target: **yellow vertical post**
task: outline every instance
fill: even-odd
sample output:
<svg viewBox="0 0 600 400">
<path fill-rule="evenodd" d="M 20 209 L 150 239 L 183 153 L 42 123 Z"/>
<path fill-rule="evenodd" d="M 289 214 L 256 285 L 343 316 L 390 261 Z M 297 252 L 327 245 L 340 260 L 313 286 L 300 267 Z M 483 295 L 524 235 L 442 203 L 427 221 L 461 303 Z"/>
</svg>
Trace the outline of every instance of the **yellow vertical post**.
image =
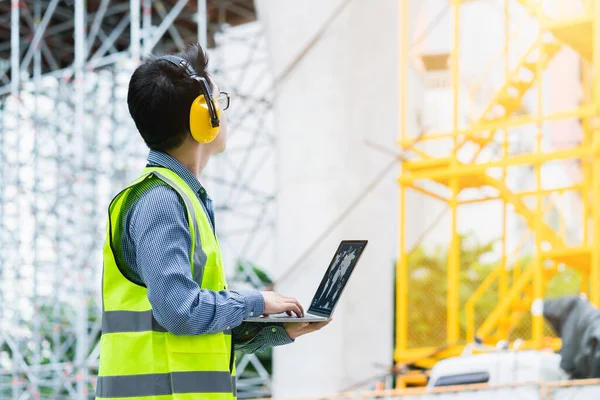
<svg viewBox="0 0 600 400">
<path fill-rule="evenodd" d="M 580 293 L 585 295 L 589 297 L 589 271 L 587 275 L 586 273 L 580 272 L 581 276 L 580 287 Z"/>
<path fill-rule="evenodd" d="M 542 224 L 544 211 L 542 205 L 542 189 L 541 176 L 542 162 L 537 162 L 535 166 L 536 196 L 537 204 L 535 216 L 535 250 L 534 265 L 533 288 L 533 294 L 534 304 L 539 303 L 543 298 L 544 284 L 543 280 L 542 240 Z M 543 93 L 542 58 L 545 56 L 542 50 L 542 39 L 538 39 L 539 52 L 535 77 L 538 89 L 537 94 L 537 119 L 536 154 L 540 154 L 542 150 L 543 127 L 542 118 Z M 543 316 L 540 311 L 539 307 L 534 307 L 532 315 L 532 338 L 536 348 L 540 348 L 543 332 Z"/>
<path fill-rule="evenodd" d="M 598 203 L 600 200 L 600 165 L 598 157 L 598 148 L 600 144 L 600 138 L 598 135 L 598 128 L 595 124 L 591 127 L 593 138 L 592 143 L 594 151 L 592 157 L 592 183 L 593 187 L 591 200 L 592 208 L 593 231 L 592 232 L 592 259 L 590 273 L 589 299 L 595 306 L 600 306 L 600 209 Z M 593 57 L 592 62 L 593 70 L 592 74 L 593 88 L 593 100 L 596 112 L 596 118 L 598 118 L 600 97 L 600 2 L 593 2 L 594 12 L 593 27 L 594 31 L 593 40 Z"/>
<path fill-rule="evenodd" d="M 593 193 L 589 193 L 593 186 L 592 179 L 593 157 L 582 157 L 581 164 L 583 182 L 580 194 L 582 206 L 583 246 L 590 246 L 590 206 L 593 206 Z M 597 107 L 595 102 L 592 72 L 591 70 L 592 66 L 587 60 L 581 59 L 581 80 L 583 99 L 583 105 L 586 106 L 593 104 Z M 582 135 L 583 137 L 582 143 L 583 147 L 589 149 L 593 143 L 593 139 L 590 121 L 590 117 L 586 116 L 581 118 Z M 589 296 L 589 277 L 591 270 L 586 271 L 588 272 L 580 271 L 581 279 L 580 292 Z M 586 12 L 593 13 L 593 4 L 586 4 Z"/>
<path fill-rule="evenodd" d="M 408 302 L 408 293 L 407 289 L 408 281 L 408 270 L 406 248 L 405 228 L 406 188 L 404 183 L 400 183 L 399 227 L 399 252 L 396 267 L 396 337 L 396 350 L 401 352 L 407 349 L 407 340 L 408 320 L 407 316 Z M 400 69 L 400 136 L 402 140 L 406 139 L 407 122 L 406 115 L 408 52 L 408 36 L 409 32 L 408 21 L 408 0 L 400 0 L 400 18 L 401 24 L 400 31 L 401 35 L 400 42 L 401 46 Z"/>
<path fill-rule="evenodd" d="M 505 297 L 508 291 L 507 249 L 507 213 L 508 209 L 506 200 L 503 200 L 502 225 L 502 253 L 500 262 L 501 271 L 498 284 L 499 300 Z M 504 45 L 504 79 L 507 80 L 509 75 L 509 42 L 510 38 L 509 27 L 509 0 L 505 0 L 504 15 L 505 42 Z M 506 160 L 509 154 L 509 129 L 508 127 L 504 129 L 503 152 L 503 159 Z M 502 180 L 506 183 L 507 175 L 507 168 L 505 165 L 502 169 Z M 502 333 L 505 337 L 508 333 L 508 327 L 506 324 L 502 324 Z"/>
<path fill-rule="evenodd" d="M 584 157 L 581 163 L 583 182 L 580 194 L 582 202 L 583 246 L 589 246 L 590 242 L 589 228 L 590 222 L 589 208 L 591 203 L 589 190 L 592 186 L 591 181 L 591 164 L 590 157 Z M 593 96 L 591 95 L 592 81 L 590 78 L 590 65 L 586 60 L 581 60 L 581 80 L 583 96 L 583 102 L 585 106 L 593 103 Z M 583 138 L 582 143 L 585 149 L 591 147 L 592 143 L 592 137 L 590 133 L 590 117 L 583 117 L 581 120 L 582 134 Z M 589 275 L 590 271 L 584 272 L 580 270 L 581 278 L 580 292 L 589 296 Z"/>
<path fill-rule="evenodd" d="M 451 240 L 449 252 L 447 279 L 448 283 L 447 298 L 447 340 L 448 344 L 454 344 L 458 342 L 460 334 L 459 327 L 460 293 L 459 289 L 460 281 L 460 239 L 458 232 L 457 216 L 459 187 L 458 176 L 453 173 L 450 183 L 452 195 L 449 205 L 451 209 L 452 216 L 451 227 Z M 453 157 L 451 166 L 451 170 L 456 171 L 457 167 L 457 155 L 459 124 L 459 58 L 460 32 L 459 28 L 460 6 L 460 1 L 456 0 L 453 3 L 454 24 L 452 57 L 453 91 Z"/>
<path fill-rule="evenodd" d="M 406 248 L 405 225 L 401 219 L 399 234 L 399 253 L 396 268 L 397 268 L 396 275 L 397 283 L 396 306 L 397 310 L 396 321 L 396 333 L 397 337 L 396 344 L 397 350 L 401 352 L 407 350 L 407 341 L 408 319 L 407 315 L 408 309 L 408 270 Z M 406 199 L 406 187 L 402 182 L 400 185 L 400 218 L 403 219 L 406 214 L 406 209 L 405 205 Z"/>
<path fill-rule="evenodd" d="M 582 163 L 583 183 L 581 191 L 581 195 L 583 207 L 583 245 L 589 245 L 589 208 L 590 204 L 589 197 L 589 191 L 591 187 L 590 181 L 591 164 L 589 158 L 583 158 Z M 594 98 L 592 94 L 593 90 L 593 81 L 590 75 L 590 64 L 585 60 L 581 60 L 581 79 L 583 98 L 583 104 L 588 105 L 594 103 Z M 585 148 L 592 146 L 592 139 L 590 121 L 590 117 L 582 117 L 581 122 L 583 139 L 582 143 Z"/>
</svg>

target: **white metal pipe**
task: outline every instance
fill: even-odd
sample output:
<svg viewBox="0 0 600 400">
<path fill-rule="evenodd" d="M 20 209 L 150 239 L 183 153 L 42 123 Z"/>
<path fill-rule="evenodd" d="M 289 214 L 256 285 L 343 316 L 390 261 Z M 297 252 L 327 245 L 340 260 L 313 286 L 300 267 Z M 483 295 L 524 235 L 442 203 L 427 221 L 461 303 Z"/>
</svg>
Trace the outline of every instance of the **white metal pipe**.
<svg viewBox="0 0 600 400">
<path fill-rule="evenodd" d="M 92 46 L 95 40 L 100 28 L 101 23 L 108 8 L 109 0 L 102 0 L 95 14 L 93 22 L 89 33 L 86 42 L 86 56 L 89 55 Z"/>
<path fill-rule="evenodd" d="M 86 64 L 86 66 L 91 69 L 95 69 L 109 65 L 115 64 L 121 61 L 129 59 L 128 51 L 123 51 L 121 52 L 112 54 L 90 60 Z M 71 78 L 74 74 L 74 70 L 73 66 L 72 66 L 61 69 L 55 70 L 54 71 L 45 73 L 43 76 L 60 78 L 67 79 Z M 10 86 L 4 86 L 0 88 L 0 96 L 6 94 L 10 92 Z"/>
<path fill-rule="evenodd" d="M 34 269 L 33 276 L 33 296 L 32 300 L 34 307 L 34 311 L 38 309 L 40 301 L 38 279 L 39 281 L 39 256 L 38 252 L 39 246 L 39 234 L 33 234 L 33 265 Z M 37 45 L 34 50 L 33 62 L 34 84 L 34 110 L 39 111 L 39 100 L 42 68 L 41 67 L 41 46 Z M 32 316 L 33 358 L 34 364 L 38 365 L 41 364 L 41 318 L 36 311 Z M 34 26 L 34 31 L 38 30 L 42 13 L 41 0 L 36 0 L 34 6 L 34 16 L 33 20 Z M 34 133 L 34 138 L 33 153 L 37 155 L 39 142 L 40 130 L 39 118 L 36 116 L 33 121 Z M 39 179 L 39 157 L 35 156 L 33 170 L 33 184 L 37 186 L 37 179 Z M 34 227 L 39 227 L 39 205 L 36 201 L 33 205 L 33 211 Z M 39 393 L 39 387 L 37 381 L 32 382 L 34 393 Z"/>
<path fill-rule="evenodd" d="M 73 163 L 76 169 L 76 174 L 81 174 L 84 170 L 84 152 L 86 152 L 86 140 L 84 136 L 87 130 L 83 126 L 85 94 L 84 79 L 84 66 L 86 54 L 85 21 L 85 0 L 75 0 L 75 57 L 74 66 L 75 78 L 74 82 L 75 88 L 75 125 L 73 131 Z M 87 324 L 87 296 L 83 284 L 79 284 L 76 291 L 79 301 L 76 311 L 75 326 L 76 337 L 75 360 L 76 391 L 78 400 L 85 400 L 87 396 L 85 392 L 88 373 L 85 363 L 87 356 L 88 343 Z M 85 281 L 84 268 L 81 257 L 76 257 L 73 267 L 81 277 L 81 282 Z M 77 209 L 81 209 L 85 201 L 83 194 L 84 187 L 75 188 Z M 76 231 L 82 231 L 81 216 L 75 216 L 74 224 L 80 228 Z M 85 179 L 76 179 L 76 184 L 85 185 Z"/>
<path fill-rule="evenodd" d="M 153 49 L 165 33 L 170 25 L 173 23 L 182 10 L 184 6 L 188 3 L 188 0 L 179 0 L 176 5 L 172 8 L 155 31 L 153 33 L 152 38 L 150 44 Z"/>
<path fill-rule="evenodd" d="M 143 0 L 143 23 L 142 27 L 143 31 L 143 52 L 144 56 L 148 56 L 152 50 L 150 44 L 151 44 L 152 26 L 152 0 Z"/>
<path fill-rule="evenodd" d="M 59 69 L 58 63 L 56 61 L 45 41 L 42 38 L 41 42 L 41 50 L 48 63 L 51 70 Z M 31 28 L 35 32 L 37 26 L 39 26 L 39 23 L 34 22 L 34 18 L 32 16 L 30 12 L 27 8 L 22 8 L 22 15 L 27 23 Z M 40 11 L 40 15 L 35 17 L 38 22 L 41 18 L 41 9 Z M 48 29 L 46 29 L 45 34 L 47 35 L 49 34 Z M 8 45 L 10 46 L 10 42 Z"/>
<path fill-rule="evenodd" d="M 64 33 L 72 32 L 74 28 L 74 21 L 71 19 L 64 22 L 58 23 L 49 27 L 47 27 L 44 33 L 46 37 Z M 130 5 L 126 3 L 117 3 L 119 4 L 110 5 L 106 13 L 105 12 L 105 17 L 117 15 L 125 12 L 129 13 Z M 0 51 L 9 51 L 11 47 L 10 41 L 0 42 Z M 20 11 L 23 15 L 27 16 L 27 9 L 23 7 Z M 85 17 L 87 22 L 92 22 L 94 14 L 89 17 Z"/>
<path fill-rule="evenodd" d="M 207 44 L 208 20 L 207 11 L 207 0 L 198 0 L 197 9 L 197 41 L 206 52 Z"/>
<path fill-rule="evenodd" d="M 39 91 L 40 80 L 42 71 L 41 68 L 41 45 L 35 46 L 33 60 L 34 58 L 34 66 L 33 70 L 34 74 L 34 90 L 36 94 L 36 103 L 37 101 L 37 95 Z M 39 21 L 41 17 L 41 0 L 36 0 L 34 7 L 34 16 L 33 20 L 34 24 L 34 29 L 36 33 L 40 25 Z"/>
<path fill-rule="evenodd" d="M 20 0 L 12 0 L 11 5 L 11 93 L 14 98 L 18 98 L 20 94 Z M 22 363 L 22 358 L 19 350 L 19 346 L 8 336 L 4 338 L 5 343 L 13 350 L 12 359 L 12 380 L 19 378 L 15 371 L 14 366 Z M 17 163 L 20 163 L 20 134 L 19 130 L 20 124 L 20 101 L 17 102 L 14 112 L 17 120 L 12 132 L 16 137 L 16 146 L 10 150 L 17 152 Z M 18 187 L 18 181 L 19 173 L 6 180 L 3 167 L 3 180 L 5 185 L 12 180 Z M 20 231 L 18 227 L 13 232 L 16 239 L 16 243 L 15 250 L 20 250 Z M 14 313 L 12 319 L 11 324 L 19 324 L 19 320 L 18 313 Z M 19 395 L 19 389 L 13 385 L 12 391 L 13 399 Z M 19 279 L 20 269 L 15 270 L 15 280 Z M 10 262 L 4 263 L 3 267 L 10 269 Z M 3 147 L 7 147 L 7 141 L 3 140 Z M 18 210 L 16 216 L 17 222 L 20 218 Z M 8 148 L 3 148 L 4 153 L 8 151 Z"/>
<path fill-rule="evenodd" d="M 182 37 L 181 36 L 178 31 L 175 24 L 170 24 L 168 28 L 168 30 L 174 42 L 178 48 L 179 49 L 183 51 L 185 47 L 185 44 Z M 162 19 L 166 18 L 167 14 L 167 13 L 164 8 L 165 7 L 157 7 L 156 10 Z M 151 52 L 151 48 L 148 52 L 149 53 Z"/>
<path fill-rule="evenodd" d="M 117 39 L 125 29 L 129 21 L 129 16 L 125 15 L 110 34 L 106 40 L 104 40 L 102 45 L 91 58 L 91 60 L 96 60 L 104 55 Z M 139 61 L 139 55 L 138 58 Z"/>
<path fill-rule="evenodd" d="M 11 7 L 11 92 L 14 97 L 18 96 L 19 88 L 19 76 L 20 70 L 19 66 L 20 54 L 20 33 L 19 29 L 20 23 L 19 0 L 12 0 Z"/>
<path fill-rule="evenodd" d="M 130 0 L 130 43 L 131 57 L 135 62 L 139 62 L 140 58 L 140 0 Z"/>
<path fill-rule="evenodd" d="M 97 35 L 103 43 L 108 40 L 108 36 L 105 33 L 102 28 L 100 28 Z M 109 47 L 109 51 L 113 54 L 118 52 L 117 48 L 113 45 L 115 44 L 113 42 Z M 89 55 L 89 50 L 88 52 L 88 57 Z"/>
<path fill-rule="evenodd" d="M 42 20 L 34 34 L 33 38 L 29 47 L 23 59 L 21 67 L 23 70 L 27 69 L 32 59 L 35 50 L 39 45 L 51 18 L 60 0 L 51 0 L 42 19 Z"/>
</svg>

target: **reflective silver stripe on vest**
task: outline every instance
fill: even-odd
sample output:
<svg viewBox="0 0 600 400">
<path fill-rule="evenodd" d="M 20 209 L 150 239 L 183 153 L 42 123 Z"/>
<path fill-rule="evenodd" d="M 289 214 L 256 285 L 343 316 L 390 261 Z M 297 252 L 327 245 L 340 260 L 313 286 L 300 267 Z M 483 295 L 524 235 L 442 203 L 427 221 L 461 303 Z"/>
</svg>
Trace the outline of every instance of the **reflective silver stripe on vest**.
<svg viewBox="0 0 600 400">
<path fill-rule="evenodd" d="M 207 259 L 206 255 L 202 248 L 200 232 L 194 206 L 188 196 L 171 180 L 159 172 L 153 171 L 152 173 L 158 177 L 178 192 L 180 196 L 184 201 L 189 211 L 194 224 L 195 236 L 195 250 L 192 256 L 194 265 L 194 274 L 193 278 L 201 287 L 204 269 Z"/>
<path fill-rule="evenodd" d="M 132 332 L 142 332 L 146 331 L 167 332 L 167 330 L 158 323 L 154 318 L 151 310 L 139 312 L 131 311 L 104 311 L 102 318 L 102 333 L 105 334 L 109 333 Z"/>
<path fill-rule="evenodd" d="M 196 372 L 176 372 L 161 374 L 147 374 L 120 376 L 102 376 L 98 377 L 96 396 L 102 398 L 113 398 L 132 397 L 153 396 L 189 393 L 233 393 L 232 378 L 228 372 L 212 371 L 198 371 Z"/>
<path fill-rule="evenodd" d="M 112 333 L 135 332 L 155 331 L 156 332 L 167 332 L 167 330 L 158 323 L 154 318 L 151 310 L 139 312 L 133 311 L 120 311 L 104 311 L 102 315 L 102 333 L 105 334 Z M 231 335 L 231 330 L 227 330 L 223 332 L 226 335 Z"/>
</svg>

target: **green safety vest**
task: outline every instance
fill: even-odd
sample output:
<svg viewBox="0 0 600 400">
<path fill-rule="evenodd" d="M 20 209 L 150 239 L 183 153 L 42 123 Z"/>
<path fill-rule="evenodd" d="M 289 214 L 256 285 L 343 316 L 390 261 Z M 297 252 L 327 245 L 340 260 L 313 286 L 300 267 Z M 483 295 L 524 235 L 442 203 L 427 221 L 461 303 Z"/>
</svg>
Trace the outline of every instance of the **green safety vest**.
<svg viewBox="0 0 600 400">
<path fill-rule="evenodd" d="M 159 400 L 226 400 L 236 399 L 235 362 L 232 346 L 231 332 L 190 336 L 178 336 L 168 332 L 153 319 L 152 308 L 147 296 L 147 288 L 128 280 L 120 270 L 115 257 L 115 233 L 131 189 L 149 179 L 157 180 L 152 183 L 169 185 L 177 192 L 185 204 L 191 237 L 190 263 L 192 276 L 202 289 L 217 291 L 227 289 L 220 246 L 213 232 L 204 207 L 192 189 L 175 173 L 167 168 L 147 167 L 139 178 L 114 198 L 110 205 L 106 242 L 104 247 L 102 335 L 100 342 L 100 359 L 96 399 Z"/>
</svg>

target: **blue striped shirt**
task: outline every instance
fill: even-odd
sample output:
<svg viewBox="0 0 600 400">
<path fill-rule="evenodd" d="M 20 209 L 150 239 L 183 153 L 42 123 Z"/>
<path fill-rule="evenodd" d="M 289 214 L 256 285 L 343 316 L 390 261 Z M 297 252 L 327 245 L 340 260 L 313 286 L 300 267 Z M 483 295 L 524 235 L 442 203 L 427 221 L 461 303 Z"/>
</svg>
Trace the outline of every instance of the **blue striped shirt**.
<svg viewBox="0 0 600 400">
<path fill-rule="evenodd" d="M 281 323 L 267 326 L 242 322 L 246 317 L 263 314 L 264 310 L 264 299 L 257 290 L 222 291 L 218 292 L 201 289 L 191 276 L 190 258 L 191 238 L 184 204 L 176 191 L 165 185 L 156 185 L 145 192 L 134 202 L 123 220 L 125 225 L 124 233 L 121 243 L 124 259 L 129 268 L 125 273 L 130 280 L 146 285 L 155 320 L 171 332 L 178 335 L 196 335 L 220 332 L 231 329 L 237 350 L 249 353 L 292 342 Z M 214 231 L 215 223 L 212 202 L 206 191 L 190 171 L 176 159 L 164 153 L 151 150 L 148 157 L 148 164 L 167 168 L 179 175 L 198 196 L 204 206 Z"/>
</svg>

